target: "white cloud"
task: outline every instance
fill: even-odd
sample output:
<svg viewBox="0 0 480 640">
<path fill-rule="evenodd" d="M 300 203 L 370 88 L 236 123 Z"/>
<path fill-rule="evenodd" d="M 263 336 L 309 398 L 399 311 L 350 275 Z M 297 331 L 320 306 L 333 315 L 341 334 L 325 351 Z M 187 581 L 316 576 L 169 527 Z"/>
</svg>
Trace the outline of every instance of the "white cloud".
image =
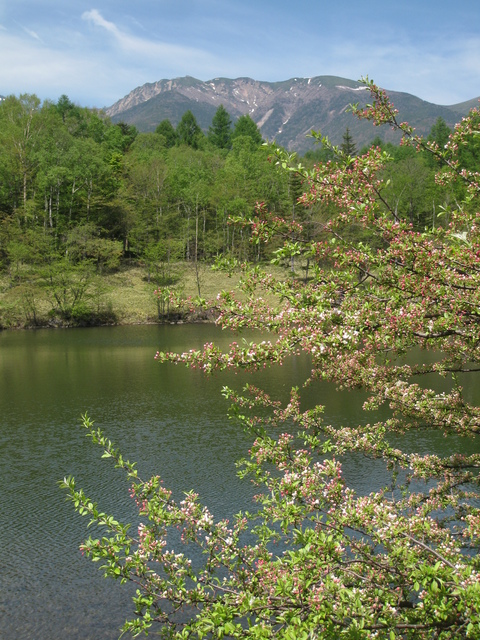
<svg viewBox="0 0 480 640">
<path fill-rule="evenodd" d="M 197 67 L 201 64 L 211 66 L 215 59 L 212 55 L 201 49 L 164 42 L 140 38 L 129 34 L 121 30 L 112 22 L 105 19 L 98 10 L 94 9 L 82 14 L 82 19 L 91 23 L 96 27 L 102 28 L 111 34 L 119 46 L 125 53 L 132 54 L 142 58 L 143 64 L 147 65 L 154 60 L 169 58 L 175 59 L 176 63 L 181 67 L 187 63 L 192 65 L 193 61 Z"/>
<path fill-rule="evenodd" d="M 55 100 L 63 93 L 68 94 L 71 99 L 85 106 L 105 106 L 118 99 L 118 83 L 108 66 L 108 61 L 99 57 L 94 51 L 88 56 L 79 56 L 77 50 L 65 51 L 60 55 L 58 51 L 42 45 L 37 41 L 2 32 L 0 40 L 0 58 L 12 61 L 10 65 L 0 65 L 0 94 L 8 94 L 35 93 L 43 99 L 48 98 Z M 131 75 L 126 74 L 126 82 L 135 82 Z"/>
<path fill-rule="evenodd" d="M 356 80 L 363 75 L 367 75 L 380 85 L 388 90 L 403 91 L 413 94 L 425 100 L 439 104 L 453 104 L 480 95 L 480 39 L 450 41 L 442 45 L 432 40 L 429 44 L 421 47 L 407 38 L 400 38 L 386 38 L 376 44 L 365 40 L 352 38 L 347 42 L 325 42 L 317 55 L 313 56 L 300 53 L 294 57 L 297 73 L 301 70 L 306 75 L 338 75 Z"/>
<path fill-rule="evenodd" d="M 34 31 L 24 26 L 22 26 L 22 29 L 31 37 L 36 40 L 40 42 L 44 42 L 43 41 L 38 34 Z"/>
<path fill-rule="evenodd" d="M 82 14 L 82 19 L 91 22 L 97 26 L 101 27 L 112 33 L 118 37 L 120 37 L 120 33 L 115 24 L 104 19 L 98 10 L 94 9 L 93 10 L 87 11 Z"/>
</svg>

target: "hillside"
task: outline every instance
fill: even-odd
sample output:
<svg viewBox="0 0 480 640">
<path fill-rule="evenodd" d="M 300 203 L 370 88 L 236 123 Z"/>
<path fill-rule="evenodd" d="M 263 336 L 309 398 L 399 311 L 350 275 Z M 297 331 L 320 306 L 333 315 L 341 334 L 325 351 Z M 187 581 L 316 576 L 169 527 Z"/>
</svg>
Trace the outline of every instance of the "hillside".
<svg viewBox="0 0 480 640">
<path fill-rule="evenodd" d="M 309 78 L 296 78 L 274 83 L 257 81 L 250 78 L 217 78 L 204 82 L 188 76 L 169 80 L 163 80 L 138 87 L 106 110 L 114 122 L 122 121 L 135 125 L 140 131 L 152 131 L 164 119 L 169 119 L 175 127 L 186 110 L 191 109 L 202 129 L 207 130 L 218 106 L 222 103 L 234 120 L 246 112 L 254 119 L 266 139 L 274 140 L 288 149 L 304 152 L 313 145 L 312 139 L 307 137 L 312 129 L 319 130 L 335 143 L 340 143 L 347 125 L 359 147 L 370 142 L 377 134 L 386 140 L 396 141 L 394 135 L 388 130 L 374 128 L 371 123 L 356 121 L 348 111 L 350 103 L 364 103 L 368 101 L 369 95 L 361 84 L 356 81 L 333 76 L 320 76 Z M 450 127 L 476 103 L 475 99 L 458 105 L 444 106 L 430 103 L 410 94 L 386 90 L 399 112 L 401 120 L 406 120 L 415 127 L 419 133 L 427 134 L 438 117 L 442 117 Z"/>
</svg>

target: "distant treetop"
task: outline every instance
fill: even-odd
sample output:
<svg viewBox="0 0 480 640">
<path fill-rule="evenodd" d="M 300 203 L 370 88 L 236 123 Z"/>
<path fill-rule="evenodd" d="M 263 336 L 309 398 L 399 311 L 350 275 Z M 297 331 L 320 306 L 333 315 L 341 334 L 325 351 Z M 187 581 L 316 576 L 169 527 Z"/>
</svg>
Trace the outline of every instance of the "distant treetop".
<svg viewBox="0 0 480 640">
<path fill-rule="evenodd" d="M 242 136 L 247 136 L 251 138 L 256 144 L 261 144 L 263 140 L 262 136 L 256 124 L 251 117 L 247 114 L 246 114 L 239 117 L 234 126 L 234 129 L 232 135 L 232 139 Z"/>
<path fill-rule="evenodd" d="M 212 120 L 212 124 L 209 128 L 208 134 L 208 138 L 212 143 L 215 146 L 222 149 L 227 149 L 231 147 L 232 127 L 231 128 L 232 122 L 229 114 L 222 103 L 218 108 Z"/>
</svg>

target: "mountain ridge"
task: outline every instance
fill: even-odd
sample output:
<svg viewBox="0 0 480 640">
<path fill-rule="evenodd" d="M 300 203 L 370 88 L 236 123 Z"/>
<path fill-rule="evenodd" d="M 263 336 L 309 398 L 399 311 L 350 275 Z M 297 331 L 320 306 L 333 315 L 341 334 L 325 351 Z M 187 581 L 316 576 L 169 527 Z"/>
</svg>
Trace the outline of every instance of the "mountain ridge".
<svg viewBox="0 0 480 640">
<path fill-rule="evenodd" d="M 114 122 L 123 121 L 136 126 L 141 131 L 153 131 L 162 120 L 169 119 L 175 127 L 184 112 L 191 109 L 203 131 L 207 131 L 216 110 L 221 103 L 234 120 L 247 113 L 253 118 L 265 138 L 276 141 L 287 149 L 304 152 L 315 143 L 308 136 L 312 129 L 319 130 L 335 144 L 341 143 L 343 134 L 348 127 L 358 147 L 368 143 L 377 135 L 387 141 L 398 142 L 398 135 L 386 128 L 374 128 L 371 123 L 355 119 L 348 111 L 349 105 L 354 102 L 366 105 L 370 96 L 364 85 L 357 81 L 337 76 L 319 76 L 304 78 L 293 78 L 276 82 L 265 82 L 246 77 L 234 78 L 214 78 L 205 82 L 189 76 L 179 78 L 165 79 L 137 87 L 124 97 L 105 110 Z M 386 90 L 399 112 L 402 120 L 406 120 L 415 127 L 418 133 L 426 135 L 438 118 L 442 117 L 450 127 L 476 103 L 476 99 L 449 106 L 432 104 L 408 93 Z"/>
</svg>

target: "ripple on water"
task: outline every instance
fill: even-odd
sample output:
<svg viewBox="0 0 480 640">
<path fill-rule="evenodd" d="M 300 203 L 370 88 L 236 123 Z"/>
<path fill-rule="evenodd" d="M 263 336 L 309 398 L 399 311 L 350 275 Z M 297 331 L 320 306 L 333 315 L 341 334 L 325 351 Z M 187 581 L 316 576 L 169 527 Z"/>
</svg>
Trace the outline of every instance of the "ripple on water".
<svg viewBox="0 0 480 640">
<path fill-rule="evenodd" d="M 77 516 L 56 483 L 70 473 L 89 496 L 99 502 L 99 508 L 127 522 L 135 521 L 135 511 L 120 472 L 100 458 L 101 450 L 89 443 L 80 424 L 80 415 L 87 410 L 128 459 L 136 462 L 143 478 L 158 472 L 178 497 L 193 487 L 217 517 L 224 517 L 251 506 L 252 486 L 237 479 L 234 461 L 247 454 L 250 442 L 240 429 L 226 418 L 227 403 L 221 398 L 220 389 L 225 383 L 240 388 L 246 380 L 284 395 L 309 371 L 308 361 L 300 359 L 252 378 L 228 374 L 208 379 L 181 367 L 161 366 L 152 359 L 157 349 L 178 350 L 198 347 L 214 338 L 225 344 L 229 338 L 214 327 L 203 325 L 176 327 L 123 327 L 68 331 L 18 332 L 0 334 L 1 357 L 0 362 L 0 447 L 1 453 L 0 548 L 3 554 L 0 575 L 0 626 L 2 640 L 107 640 L 118 638 L 118 630 L 131 611 L 131 589 L 103 578 L 94 565 L 80 555 L 78 546 L 86 535 L 87 519 Z M 342 425 L 358 419 L 362 397 L 334 395 L 330 387 L 315 385 L 308 390 L 307 404 L 328 399 L 325 421 Z M 345 461 L 345 478 L 363 492 L 382 485 L 385 479 L 383 468 L 359 456 Z M 432 439 L 421 446 L 432 446 Z"/>
</svg>

